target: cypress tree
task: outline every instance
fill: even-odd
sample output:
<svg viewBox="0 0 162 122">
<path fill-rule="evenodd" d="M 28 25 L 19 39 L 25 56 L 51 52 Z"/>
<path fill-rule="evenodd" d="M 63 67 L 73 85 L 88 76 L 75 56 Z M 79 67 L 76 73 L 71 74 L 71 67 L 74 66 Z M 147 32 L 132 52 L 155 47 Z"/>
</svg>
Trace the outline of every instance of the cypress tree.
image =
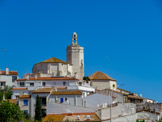
<svg viewBox="0 0 162 122">
<path fill-rule="evenodd" d="M 42 110 L 41 100 L 39 96 L 37 95 L 36 99 L 36 103 L 35 114 L 35 120 L 41 121 L 42 119 L 42 112 L 41 108 Z"/>
</svg>

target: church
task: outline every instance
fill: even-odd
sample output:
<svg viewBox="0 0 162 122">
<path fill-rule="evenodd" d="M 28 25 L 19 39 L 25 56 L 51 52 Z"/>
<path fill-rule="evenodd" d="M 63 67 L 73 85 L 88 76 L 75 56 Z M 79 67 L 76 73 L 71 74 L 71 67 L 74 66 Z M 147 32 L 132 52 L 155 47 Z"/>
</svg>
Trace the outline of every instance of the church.
<svg viewBox="0 0 162 122">
<path fill-rule="evenodd" d="M 66 49 L 67 56 L 67 60 L 65 61 L 58 59 L 54 57 L 51 58 L 44 61 L 38 63 L 33 66 L 32 71 L 33 74 L 30 75 L 34 75 L 37 74 L 39 78 L 40 77 L 74 77 L 78 79 L 83 79 L 84 75 L 84 48 L 79 45 L 78 42 L 77 34 L 75 31 L 72 35 L 72 44 L 69 46 L 67 46 L 67 51 Z M 25 78 L 27 75 L 26 73 Z"/>
</svg>

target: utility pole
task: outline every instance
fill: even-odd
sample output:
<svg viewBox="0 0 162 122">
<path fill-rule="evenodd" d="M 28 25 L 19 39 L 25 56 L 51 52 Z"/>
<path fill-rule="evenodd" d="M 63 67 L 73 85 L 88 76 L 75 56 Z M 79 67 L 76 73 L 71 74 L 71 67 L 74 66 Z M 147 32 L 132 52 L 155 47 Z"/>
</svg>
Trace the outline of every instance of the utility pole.
<svg viewBox="0 0 162 122">
<path fill-rule="evenodd" d="M 110 122 L 112 122 L 112 90 L 110 88 Z"/>
</svg>

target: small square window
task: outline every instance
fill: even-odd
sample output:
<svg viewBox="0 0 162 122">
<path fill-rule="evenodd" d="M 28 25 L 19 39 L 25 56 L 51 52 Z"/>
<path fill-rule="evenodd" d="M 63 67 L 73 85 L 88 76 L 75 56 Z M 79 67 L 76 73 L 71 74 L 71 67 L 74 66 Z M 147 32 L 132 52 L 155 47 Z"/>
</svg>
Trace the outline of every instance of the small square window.
<svg viewBox="0 0 162 122">
<path fill-rule="evenodd" d="M 34 86 L 34 83 L 30 83 L 30 86 Z"/>
</svg>

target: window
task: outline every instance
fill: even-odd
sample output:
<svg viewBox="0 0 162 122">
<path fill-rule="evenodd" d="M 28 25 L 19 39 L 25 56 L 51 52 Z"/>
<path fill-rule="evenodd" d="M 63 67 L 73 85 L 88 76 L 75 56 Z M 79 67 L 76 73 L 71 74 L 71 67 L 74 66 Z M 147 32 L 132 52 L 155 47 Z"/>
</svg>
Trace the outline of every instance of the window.
<svg viewBox="0 0 162 122">
<path fill-rule="evenodd" d="M 46 86 L 46 82 L 43 82 L 43 86 Z"/>
<path fill-rule="evenodd" d="M 24 87 L 25 85 L 25 83 L 24 82 L 20 82 L 20 87 Z"/>
<path fill-rule="evenodd" d="M 0 86 L 5 86 L 5 82 L 0 82 Z"/>
<path fill-rule="evenodd" d="M 46 97 L 42 97 L 41 100 L 42 105 L 45 106 L 46 106 Z"/>
<path fill-rule="evenodd" d="M 82 82 L 79 82 L 79 86 L 82 86 Z"/>
<path fill-rule="evenodd" d="M 63 98 L 60 98 L 60 103 L 63 103 Z"/>
<path fill-rule="evenodd" d="M 64 80 L 63 85 L 64 86 L 66 86 L 66 82 Z"/>
<path fill-rule="evenodd" d="M 23 103 L 24 101 L 24 106 L 28 106 L 28 100 L 24 100 Z"/>
<path fill-rule="evenodd" d="M 24 113 L 28 113 L 28 110 L 24 110 Z"/>
<path fill-rule="evenodd" d="M 16 82 L 14 81 L 17 80 L 17 76 L 12 76 L 12 82 Z"/>
<path fill-rule="evenodd" d="M 30 86 L 34 86 L 34 83 L 30 83 Z"/>
</svg>

